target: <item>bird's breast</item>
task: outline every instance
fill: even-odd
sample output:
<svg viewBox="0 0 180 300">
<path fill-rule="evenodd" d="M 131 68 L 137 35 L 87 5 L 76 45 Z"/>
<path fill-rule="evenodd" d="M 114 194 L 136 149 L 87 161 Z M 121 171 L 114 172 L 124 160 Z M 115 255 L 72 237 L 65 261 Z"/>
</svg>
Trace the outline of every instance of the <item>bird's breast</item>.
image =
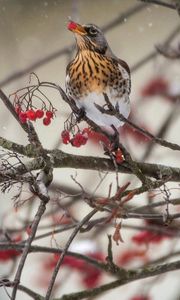
<svg viewBox="0 0 180 300">
<path fill-rule="evenodd" d="M 98 94 L 106 93 L 108 89 L 108 91 L 112 91 L 113 94 L 119 98 L 126 94 L 129 94 L 130 90 L 130 80 L 128 72 L 119 64 L 110 58 L 90 51 L 82 51 L 85 53 L 78 53 L 76 57 L 70 64 L 67 71 L 66 84 L 68 94 L 75 99 L 84 99 L 84 97 L 90 93 L 94 92 Z"/>
</svg>

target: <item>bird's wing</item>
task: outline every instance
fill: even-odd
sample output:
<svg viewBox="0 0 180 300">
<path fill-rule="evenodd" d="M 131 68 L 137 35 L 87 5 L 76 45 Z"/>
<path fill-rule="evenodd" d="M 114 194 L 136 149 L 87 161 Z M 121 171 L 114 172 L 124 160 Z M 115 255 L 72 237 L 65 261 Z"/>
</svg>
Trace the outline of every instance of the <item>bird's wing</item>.
<svg viewBox="0 0 180 300">
<path fill-rule="evenodd" d="M 118 58 L 119 59 L 117 59 L 119 64 L 126 70 L 130 77 L 130 75 L 131 75 L 129 66 L 128 65 L 125 61 Z"/>
</svg>

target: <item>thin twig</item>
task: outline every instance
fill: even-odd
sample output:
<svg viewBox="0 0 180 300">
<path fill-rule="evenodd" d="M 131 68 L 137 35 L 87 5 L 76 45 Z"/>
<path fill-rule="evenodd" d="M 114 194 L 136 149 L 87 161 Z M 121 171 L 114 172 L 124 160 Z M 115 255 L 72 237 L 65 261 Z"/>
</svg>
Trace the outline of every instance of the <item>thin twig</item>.
<svg viewBox="0 0 180 300">
<path fill-rule="evenodd" d="M 140 0 L 138 1 L 144 2 L 148 4 L 153 4 L 161 6 L 175 10 L 176 10 L 176 6 L 173 4 L 169 3 L 159 0 Z"/>
<path fill-rule="evenodd" d="M 69 247 L 76 236 L 81 228 L 82 228 L 85 223 L 90 220 L 92 216 L 93 216 L 97 213 L 97 209 L 93 209 L 92 211 L 83 218 L 81 222 L 79 222 L 79 223 L 73 231 L 69 238 L 67 242 L 55 267 L 49 284 L 45 298 L 45 300 L 49 300 L 53 289 L 53 287 L 55 283 L 56 278 L 65 256 Z"/>
<path fill-rule="evenodd" d="M 180 269 L 180 261 L 176 261 L 174 262 L 173 262 L 161 265 L 153 266 L 148 267 L 150 268 L 140 269 L 136 270 L 138 271 L 132 270 L 127 270 L 127 271 L 125 275 L 124 273 L 122 277 L 122 272 L 120 272 L 120 279 L 114 281 L 91 289 L 85 290 L 82 291 L 64 295 L 63 296 L 59 298 L 55 298 L 54 300 L 79 300 L 84 299 L 88 297 L 95 296 L 97 296 L 105 292 L 110 290 L 124 285 L 137 280 L 155 276 L 165 273 L 178 270 Z"/>
<path fill-rule="evenodd" d="M 26 242 L 23 251 L 18 267 L 17 271 L 15 275 L 14 281 L 14 285 L 11 298 L 13 300 L 15 300 L 18 287 L 21 277 L 25 262 L 29 252 L 29 249 L 34 239 L 39 223 L 46 209 L 46 204 L 48 203 L 49 199 L 48 195 L 44 193 L 45 189 L 45 184 L 44 186 L 43 182 L 37 182 L 37 184 L 35 187 L 35 189 L 41 200 L 40 204 L 31 226 L 31 231 L 29 237 Z M 42 189 L 42 185 L 43 183 L 43 187 Z M 38 191 L 39 189 L 39 193 Z"/>
<path fill-rule="evenodd" d="M 19 290 L 23 292 L 32 298 L 32 299 L 37 300 L 42 300 L 45 298 L 39 294 L 28 288 L 23 285 L 19 285 L 18 287 L 18 291 Z M 7 280 L 9 279 L 1 279 L 0 282 L 0 287 L 14 287 L 14 282 L 12 281 Z"/>
</svg>

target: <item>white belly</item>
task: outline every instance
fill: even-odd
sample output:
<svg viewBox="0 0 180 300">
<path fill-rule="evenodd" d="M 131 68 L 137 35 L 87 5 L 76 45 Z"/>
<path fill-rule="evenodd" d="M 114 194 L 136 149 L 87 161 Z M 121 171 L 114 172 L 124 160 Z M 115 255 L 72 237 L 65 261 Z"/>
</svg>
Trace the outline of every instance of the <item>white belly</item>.
<svg viewBox="0 0 180 300">
<path fill-rule="evenodd" d="M 123 125 L 124 123 L 115 117 L 107 114 L 104 114 L 98 110 L 98 108 L 93 104 L 95 103 L 103 107 L 105 105 L 106 105 L 103 94 L 99 94 L 95 92 L 93 92 L 84 97 L 86 98 L 84 100 L 83 97 L 77 101 L 75 100 L 78 107 L 80 108 L 84 108 L 86 113 L 87 117 L 93 121 L 98 125 L 103 128 L 107 131 L 109 132 L 113 132 L 112 128 L 112 124 L 117 129 Z M 126 93 L 122 98 L 115 97 L 112 102 L 111 100 L 113 97 L 108 91 L 107 94 L 109 98 L 109 99 L 114 106 L 118 103 L 119 111 L 123 116 L 127 118 L 129 116 L 130 110 L 130 104 L 129 97 Z"/>
</svg>

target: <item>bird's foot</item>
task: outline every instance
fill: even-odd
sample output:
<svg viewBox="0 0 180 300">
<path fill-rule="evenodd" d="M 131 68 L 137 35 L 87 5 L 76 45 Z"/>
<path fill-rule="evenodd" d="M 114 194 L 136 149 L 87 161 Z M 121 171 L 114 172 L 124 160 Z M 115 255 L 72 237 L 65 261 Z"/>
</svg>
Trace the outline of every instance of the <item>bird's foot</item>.
<svg viewBox="0 0 180 300">
<path fill-rule="evenodd" d="M 114 129 L 114 134 L 110 136 L 109 137 L 110 142 L 109 145 L 104 145 L 104 154 L 109 156 L 113 161 L 114 162 L 116 162 L 116 164 L 122 164 L 125 160 L 124 154 L 123 153 L 123 149 L 121 149 L 121 144 L 119 142 L 119 133 L 117 129 L 112 125 L 113 131 Z"/>
<path fill-rule="evenodd" d="M 124 155 L 122 151 L 119 147 L 114 148 L 114 144 L 112 148 L 111 146 L 109 147 L 106 145 L 104 145 L 104 155 L 106 155 L 110 157 L 113 161 L 115 160 L 117 164 L 122 164 L 125 160 L 125 159 Z"/>
<path fill-rule="evenodd" d="M 114 134 L 109 137 L 111 142 L 111 150 L 112 152 L 117 150 L 119 147 L 119 133 L 117 129 L 112 125 L 113 126 L 111 126 L 114 131 Z"/>
</svg>

